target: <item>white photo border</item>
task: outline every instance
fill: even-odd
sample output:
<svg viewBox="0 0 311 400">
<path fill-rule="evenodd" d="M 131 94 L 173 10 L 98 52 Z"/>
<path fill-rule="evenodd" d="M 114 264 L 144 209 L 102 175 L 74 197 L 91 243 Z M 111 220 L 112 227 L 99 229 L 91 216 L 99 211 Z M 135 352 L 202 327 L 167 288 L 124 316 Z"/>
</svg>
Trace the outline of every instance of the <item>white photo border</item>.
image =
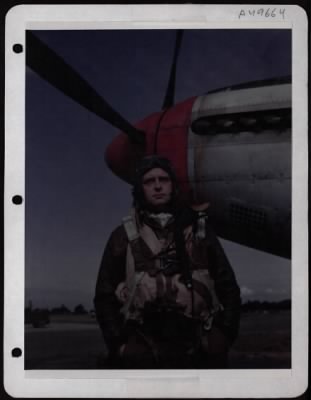
<svg viewBox="0 0 311 400">
<path fill-rule="evenodd" d="M 6 17 L 5 67 L 5 270 L 4 335 L 4 387 L 10 395 L 17 397 L 83 397 L 190 398 L 229 397 L 234 398 L 249 397 L 260 398 L 295 397 L 306 391 L 308 376 L 308 192 L 307 68 L 308 64 L 307 37 L 307 16 L 299 6 L 277 5 L 273 16 L 266 5 L 42 5 L 21 5 L 11 8 Z M 20 43 L 25 50 L 25 31 L 40 29 L 109 29 L 140 29 L 189 28 L 288 29 L 292 29 L 292 103 L 293 107 L 292 178 L 292 296 L 292 368 L 283 370 L 148 370 L 144 371 L 106 370 L 40 370 L 24 371 L 24 354 L 18 358 L 12 357 L 12 348 L 24 348 L 24 304 L 25 202 L 19 205 L 13 204 L 12 197 L 19 194 L 25 200 L 25 52 L 17 54 L 12 51 L 13 44 Z M 256 10 L 253 14 L 247 10 Z"/>
</svg>

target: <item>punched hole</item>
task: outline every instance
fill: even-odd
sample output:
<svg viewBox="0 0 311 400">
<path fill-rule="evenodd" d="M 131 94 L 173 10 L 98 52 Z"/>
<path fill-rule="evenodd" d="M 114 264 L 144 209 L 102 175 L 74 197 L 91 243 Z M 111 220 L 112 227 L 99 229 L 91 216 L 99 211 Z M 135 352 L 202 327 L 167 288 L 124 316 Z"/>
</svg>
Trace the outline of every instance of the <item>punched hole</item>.
<svg viewBox="0 0 311 400">
<path fill-rule="evenodd" d="M 14 44 L 13 47 L 13 51 L 18 54 L 23 52 L 23 46 L 20 44 Z"/>
<path fill-rule="evenodd" d="M 16 195 L 12 197 L 12 202 L 17 205 L 18 205 L 22 204 L 23 200 L 22 196 L 18 195 Z"/>
<path fill-rule="evenodd" d="M 12 349 L 12 357 L 18 358 L 19 357 L 22 355 L 22 350 L 19 348 L 16 348 Z"/>
</svg>

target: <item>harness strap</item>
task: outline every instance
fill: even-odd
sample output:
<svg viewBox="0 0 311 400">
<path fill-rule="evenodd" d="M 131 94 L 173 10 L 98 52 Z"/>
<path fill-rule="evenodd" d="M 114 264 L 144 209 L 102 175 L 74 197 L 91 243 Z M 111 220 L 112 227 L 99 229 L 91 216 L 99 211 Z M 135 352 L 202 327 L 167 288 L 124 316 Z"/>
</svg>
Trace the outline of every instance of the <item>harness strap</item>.
<svg viewBox="0 0 311 400">
<path fill-rule="evenodd" d="M 142 238 L 154 255 L 158 255 L 162 249 L 162 244 L 153 231 L 148 225 L 144 224 L 138 229 L 135 216 L 135 211 L 131 210 L 130 215 L 123 218 L 122 220 L 129 242 L 132 242 L 140 237 Z"/>
<path fill-rule="evenodd" d="M 148 225 L 144 224 L 141 228 L 140 231 L 140 235 L 141 237 L 150 249 L 155 256 L 159 254 L 160 253 L 162 249 L 162 245 L 160 241 L 154 232 Z"/>
<path fill-rule="evenodd" d="M 130 216 L 125 217 L 122 219 L 123 225 L 125 229 L 128 239 L 130 242 L 135 240 L 139 238 L 140 235 L 139 234 L 136 223 L 136 222 L 131 214 Z"/>
<path fill-rule="evenodd" d="M 157 274 L 155 280 L 156 278 L 156 284 L 157 298 L 162 298 L 164 294 L 165 290 L 165 288 L 162 275 L 161 274 Z"/>
<path fill-rule="evenodd" d="M 136 273 L 135 268 L 135 264 L 130 244 L 129 244 L 127 248 L 126 265 L 126 285 L 129 291 L 128 298 L 124 304 L 120 311 L 124 316 L 127 321 L 129 314 L 129 310 L 134 298 L 137 287 L 144 275 L 146 273 L 143 271 Z"/>
<path fill-rule="evenodd" d="M 167 299 L 170 301 L 174 301 L 174 297 L 175 297 L 173 292 L 172 277 L 168 275 L 167 277 L 166 275 L 166 287 Z"/>
<path fill-rule="evenodd" d="M 135 261 L 133 255 L 132 248 L 131 244 L 141 236 L 154 255 L 156 255 L 160 252 L 162 248 L 161 243 L 152 230 L 147 225 L 143 225 L 139 233 L 134 212 L 131 212 L 131 215 L 123 218 L 123 225 L 125 229 L 129 242 L 127 249 L 126 262 L 126 285 L 129 291 L 128 299 L 120 310 L 123 314 L 126 321 L 130 313 L 129 312 L 130 308 L 135 296 L 136 290 L 139 283 L 143 277 L 145 273 L 144 271 L 136 272 Z M 158 263 L 161 261 L 157 260 L 155 261 Z"/>
<path fill-rule="evenodd" d="M 207 215 L 203 212 L 201 211 L 197 214 L 199 214 L 199 217 L 197 223 L 197 230 L 195 235 L 196 239 L 204 239 L 206 235 L 206 223 Z"/>
<path fill-rule="evenodd" d="M 193 285 L 193 290 L 201 296 L 202 298 L 207 300 L 209 307 L 213 307 L 213 302 L 211 294 L 208 287 L 207 287 L 201 282 L 194 278 L 193 279 L 192 281 Z"/>
<path fill-rule="evenodd" d="M 206 298 L 210 303 L 211 301 L 210 307 L 211 305 L 211 312 L 214 313 L 222 309 L 223 308 L 221 303 L 216 293 L 215 286 L 213 279 L 209 278 L 205 280 L 206 286 L 201 283 L 200 278 L 200 274 L 198 273 L 199 274 L 194 274 L 193 280 L 194 290 L 198 292 L 200 296 Z"/>
</svg>

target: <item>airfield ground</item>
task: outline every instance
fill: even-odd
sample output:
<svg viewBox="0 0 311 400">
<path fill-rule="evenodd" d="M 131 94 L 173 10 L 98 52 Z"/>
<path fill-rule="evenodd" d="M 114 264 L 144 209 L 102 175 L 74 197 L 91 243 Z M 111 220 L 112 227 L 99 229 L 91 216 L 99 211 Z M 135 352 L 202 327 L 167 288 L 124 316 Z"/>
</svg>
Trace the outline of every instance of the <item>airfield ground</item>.
<svg viewBox="0 0 311 400">
<path fill-rule="evenodd" d="M 25 369 L 96 369 L 98 357 L 105 355 L 105 346 L 99 329 L 95 319 L 87 315 L 83 316 L 71 316 L 52 316 L 50 324 L 42 328 L 34 328 L 30 325 L 25 325 Z M 240 332 L 239 336 L 230 353 L 229 369 L 258 369 L 291 368 L 291 320 L 289 311 L 279 311 L 277 312 L 255 312 L 242 314 Z"/>
</svg>

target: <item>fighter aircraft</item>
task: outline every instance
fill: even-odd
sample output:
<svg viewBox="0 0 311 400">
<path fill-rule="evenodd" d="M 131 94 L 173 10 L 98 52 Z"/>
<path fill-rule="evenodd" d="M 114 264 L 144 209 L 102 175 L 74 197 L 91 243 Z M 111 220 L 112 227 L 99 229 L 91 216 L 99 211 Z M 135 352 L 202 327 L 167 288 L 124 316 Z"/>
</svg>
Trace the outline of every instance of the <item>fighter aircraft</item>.
<svg viewBox="0 0 311 400">
<path fill-rule="evenodd" d="M 125 181 L 131 183 L 136 164 L 144 155 L 159 154 L 169 158 L 175 170 L 185 196 L 191 204 L 210 203 L 209 214 L 218 235 L 226 239 L 273 254 L 289 258 L 291 254 L 291 81 L 290 77 L 247 83 L 218 90 L 174 104 L 175 79 L 178 57 L 183 32 L 178 30 L 168 86 L 161 112 L 153 113 L 133 126 L 116 111 L 70 66 L 57 54 L 28 30 L 26 38 L 26 64 L 43 78 L 67 95 L 120 130 L 120 134 L 108 146 L 105 157 L 107 164 L 116 175 Z"/>
</svg>

